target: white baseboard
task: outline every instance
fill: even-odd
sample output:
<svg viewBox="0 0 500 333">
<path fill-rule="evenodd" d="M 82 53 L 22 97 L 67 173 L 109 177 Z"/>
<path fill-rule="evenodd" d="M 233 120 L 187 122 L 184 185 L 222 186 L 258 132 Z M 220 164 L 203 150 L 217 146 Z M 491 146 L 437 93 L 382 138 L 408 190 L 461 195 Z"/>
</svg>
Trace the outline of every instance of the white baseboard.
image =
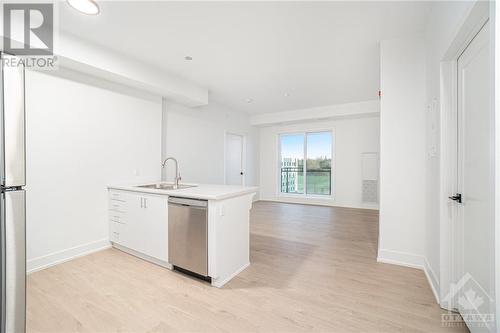
<svg viewBox="0 0 500 333">
<path fill-rule="evenodd" d="M 250 263 L 247 263 L 239 269 L 229 276 L 225 278 L 221 281 L 218 280 L 220 279 L 212 280 L 212 286 L 219 288 L 221 288 L 228 282 L 243 271 L 248 267 L 250 266 Z"/>
<path fill-rule="evenodd" d="M 383 263 L 393 264 L 408 267 L 420 269 L 424 270 L 424 257 L 420 255 L 409 253 L 390 250 L 383 249 L 379 249 L 378 252 L 377 261 Z"/>
<path fill-rule="evenodd" d="M 439 280 L 428 262 L 427 258 L 421 255 L 413 254 L 409 253 L 390 250 L 382 249 L 378 250 L 377 262 L 385 263 L 408 267 L 414 268 L 418 269 L 423 270 L 438 305 L 439 303 Z"/>
<path fill-rule="evenodd" d="M 427 259 L 428 258 L 424 258 L 424 272 L 431 287 L 433 293 L 435 297 L 437 303 L 440 304 L 440 299 L 438 291 L 439 289 L 439 280 L 436 275 L 429 263 Z"/>
<path fill-rule="evenodd" d="M 56 252 L 50 254 L 27 260 L 27 272 L 28 274 L 53 266 L 73 259 L 87 255 L 91 253 L 99 251 L 110 248 L 111 246 L 108 238 L 84 244 L 67 249 Z"/>
<path fill-rule="evenodd" d="M 379 210 L 379 204 L 348 204 L 335 202 L 334 200 L 320 199 L 311 198 L 309 199 L 299 198 L 277 197 L 267 197 L 265 198 L 261 198 L 257 201 L 266 201 L 286 203 L 299 204 L 309 205 L 324 206 L 345 208 L 364 209 Z"/>
</svg>

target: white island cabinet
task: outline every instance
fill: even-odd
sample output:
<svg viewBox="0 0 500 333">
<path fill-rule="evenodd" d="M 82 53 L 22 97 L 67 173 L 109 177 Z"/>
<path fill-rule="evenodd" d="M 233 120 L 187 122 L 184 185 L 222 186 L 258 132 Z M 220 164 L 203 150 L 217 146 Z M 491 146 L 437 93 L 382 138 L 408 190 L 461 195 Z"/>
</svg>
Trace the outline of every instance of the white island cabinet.
<svg viewBox="0 0 500 333">
<path fill-rule="evenodd" d="M 168 197 L 160 195 L 154 195 L 145 193 L 131 192 L 119 190 L 109 190 L 109 208 L 110 240 L 115 247 L 156 263 L 168 267 L 168 227 L 167 223 L 168 209 Z"/>
<path fill-rule="evenodd" d="M 207 200 L 208 213 L 207 228 L 208 275 L 213 286 L 221 287 L 246 268 L 250 263 L 249 256 L 250 252 L 249 233 L 249 216 L 253 198 L 258 189 L 254 187 L 216 185 L 200 185 L 174 190 L 142 187 L 138 185 L 126 186 L 109 186 L 109 205 L 110 241 L 114 247 L 149 261 L 171 269 L 168 254 L 168 196 L 202 200 Z"/>
</svg>

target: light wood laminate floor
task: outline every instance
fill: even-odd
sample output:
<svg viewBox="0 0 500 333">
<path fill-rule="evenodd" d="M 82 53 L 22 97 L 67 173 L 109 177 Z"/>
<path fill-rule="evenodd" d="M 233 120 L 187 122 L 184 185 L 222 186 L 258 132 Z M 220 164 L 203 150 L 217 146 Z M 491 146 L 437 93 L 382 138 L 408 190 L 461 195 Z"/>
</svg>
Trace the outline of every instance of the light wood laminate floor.
<svg viewBox="0 0 500 333">
<path fill-rule="evenodd" d="M 146 262 L 114 249 L 98 252 L 30 275 L 28 281 L 28 313 L 27 324 L 29 332 L 217 332 L 307 332 L 312 331 L 337 332 L 466 332 L 465 328 L 441 328 L 441 310 L 436 303 L 423 271 L 376 262 L 378 230 L 378 211 L 262 202 L 257 202 L 251 211 L 251 266 L 220 290 L 208 284 Z"/>
</svg>

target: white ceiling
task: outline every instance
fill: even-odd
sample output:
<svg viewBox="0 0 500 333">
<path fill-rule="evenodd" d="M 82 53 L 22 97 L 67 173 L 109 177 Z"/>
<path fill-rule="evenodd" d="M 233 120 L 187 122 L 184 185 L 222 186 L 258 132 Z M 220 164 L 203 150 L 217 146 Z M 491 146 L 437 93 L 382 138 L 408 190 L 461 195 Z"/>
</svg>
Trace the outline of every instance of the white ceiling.
<svg viewBox="0 0 500 333">
<path fill-rule="evenodd" d="M 379 84 L 379 41 L 403 36 L 423 30 L 431 4 L 423 2 L 219 2 L 99 1 L 102 13 L 96 17 L 79 14 L 65 3 L 61 3 L 59 20 L 60 28 L 86 40 L 105 46 L 207 87 L 210 91 L 210 99 L 234 108 L 251 113 L 272 112 L 377 99 Z M 183 60 L 186 55 L 193 56 L 193 61 Z M 252 103 L 245 102 L 250 98 Z"/>
</svg>

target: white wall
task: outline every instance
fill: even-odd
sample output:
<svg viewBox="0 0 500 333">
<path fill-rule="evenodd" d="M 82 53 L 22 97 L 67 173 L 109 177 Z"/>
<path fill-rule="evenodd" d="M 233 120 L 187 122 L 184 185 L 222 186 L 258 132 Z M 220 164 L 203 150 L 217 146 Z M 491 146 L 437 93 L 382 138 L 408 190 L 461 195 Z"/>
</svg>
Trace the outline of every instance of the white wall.
<svg viewBox="0 0 500 333">
<path fill-rule="evenodd" d="M 166 156 L 173 156 L 178 160 L 182 181 L 187 182 L 215 184 L 224 184 L 224 144 L 226 131 L 246 136 L 246 162 L 245 179 L 246 185 L 258 185 L 258 142 L 256 138 L 256 130 L 250 124 L 250 120 L 247 114 L 229 110 L 222 106 L 212 102 L 207 106 L 196 108 L 189 108 L 173 103 L 166 104 L 166 114 L 164 119 L 166 131 Z M 174 162 L 168 161 L 165 180 L 172 181 L 174 176 Z"/>
<path fill-rule="evenodd" d="M 108 245 L 108 228 L 107 195 L 106 184 L 125 183 L 156 180 L 160 178 L 160 154 L 161 100 L 155 103 L 37 72 L 26 72 L 27 149 L 27 248 L 28 270 L 34 270 Z"/>
<path fill-rule="evenodd" d="M 347 117 L 334 120 L 329 120 L 302 122 L 298 124 L 280 125 L 260 128 L 260 187 L 262 200 L 274 200 L 286 202 L 293 202 L 312 203 L 335 206 L 366 208 L 378 208 L 378 205 L 361 203 L 362 183 L 361 156 L 362 152 L 379 152 L 379 118 L 377 114 L 363 117 Z M 333 199 L 292 198 L 280 195 L 278 186 L 279 178 L 278 162 L 279 158 L 278 153 L 279 142 L 278 137 L 280 133 L 287 133 L 302 131 L 323 130 L 330 129 L 334 132 L 334 159 L 333 164 L 334 176 L 334 194 Z"/>
<path fill-rule="evenodd" d="M 431 117 L 435 117 L 435 124 L 437 132 L 433 134 L 439 138 L 440 118 L 440 64 L 454 39 L 461 25 L 472 6 L 474 2 L 437 2 L 433 5 L 427 26 L 425 36 L 426 58 L 426 100 L 428 105 L 434 101 L 437 108 L 435 116 L 428 113 L 427 140 L 428 145 L 434 140 L 431 133 Z M 440 267 L 440 203 L 443 199 L 439 197 L 440 191 L 440 150 L 439 139 L 436 143 L 436 156 L 426 154 L 426 167 L 427 173 L 426 192 L 425 196 L 426 200 L 425 252 L 431 284 L 439 295 Z"/>
<path fill-rule="evenodd" d="M 425 132 L 426 128 L 425 107 L 425 60 L 423 35 L 416 35 L 401 39 L 381 41 L 381 89 L 382 93 L 380 119 L 380 215 L 378 260 L 419 267 L 423 267 L 424 239 L 426 179 L 425 163 L 426 145 Z"/>
</svg>

